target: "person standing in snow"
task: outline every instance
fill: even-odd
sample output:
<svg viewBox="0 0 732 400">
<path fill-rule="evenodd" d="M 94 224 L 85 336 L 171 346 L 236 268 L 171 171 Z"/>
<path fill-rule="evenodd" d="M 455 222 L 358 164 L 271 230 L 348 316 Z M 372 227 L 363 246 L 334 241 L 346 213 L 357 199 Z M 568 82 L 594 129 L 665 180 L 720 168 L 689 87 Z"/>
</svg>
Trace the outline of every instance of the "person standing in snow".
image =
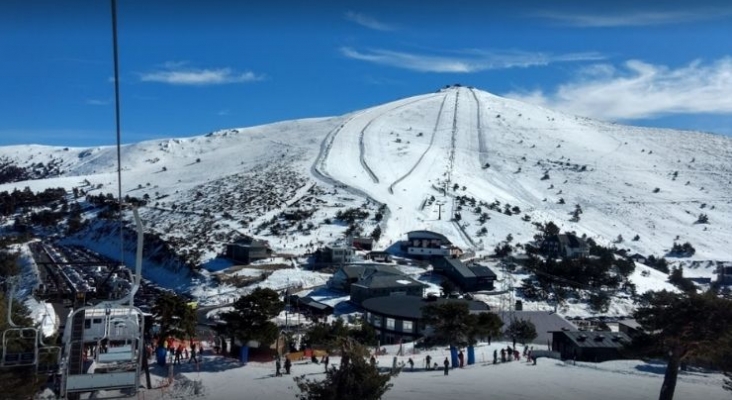
<svg viewBox="0 0 732 400">
<path fill-rule="evenodd" d="M 498 350 L 494 349 L 493 356 L 493 364 L 497 364 L 497 351 Z"/>
<path fill-rule="evenodd" d="M 461 349 L 458 354 L 459 366 L 459 368 L 463 368 L 464 366 L 464 355 Z"/>
<path fill-rule="evenodd" d="M 279 357 L 277 357 L 276 360 L 276 365 L 275 363 L 276 371 L 276 375 L 274 376 L 282 376 L 281 369 L 281 363 Z"/>
<path fill-rule="evenodd" d="M 326 354 L 323 361 L 325 369 L 325 372 L 327 372 L 329 363 L 329 355 Z"/>
<path fill-rule="evenodd" d="M 449 373 L 449 366 L 450 364 L 448 358 L 446 357 L 443 363 L 444 365 L 444 374 L 446 377 Z"/>
<path fill-rule="evenodd" d="M 196 354 L 197 346 L 195 342 L 191 342 L 191 355 L 189 360 L 189 364 L 191 361 L 195 361 L 196 364 L 198 364 L 198 360 L 196 356 Z"/>
<path fill-rule="evenodd" d="M 408 360 L 409 367 L 410 365 L 410 370 L 413 371 L 414 369 L 414 362 L 410 357 Z"/>
<path fill-rule="evenodd" d="M 286 358 L 284 365 L 285 367 L 286 374 L 288 374 L 289 375 L 291 371 L 291 362 L 289 358 Z"/>
<path fill-rule="evenodd" d="M 431 368 L 431 357 L 432 356 L 428 355 L 426 357 L 426 370 L 430 370 Z"/>
<path fill-rule="evenodd" d="M 175 353 L 174 365 L 175 364 L 180 364 L 183 351 L 183 347 L 182 343 L 176 348 Z"/>
<path fill-rule="evenodd" d="M 501 348 L 501 362 L 504 363 L 506 362 L 506 354 L 505 349 Z"/>
<path fill-rule="evenodd" d="M 370 359 L 370 362 L 371 366 L 375 368 L 376 366 L 376 360 L 374 355 L 372 355 Z"/>
</svg>

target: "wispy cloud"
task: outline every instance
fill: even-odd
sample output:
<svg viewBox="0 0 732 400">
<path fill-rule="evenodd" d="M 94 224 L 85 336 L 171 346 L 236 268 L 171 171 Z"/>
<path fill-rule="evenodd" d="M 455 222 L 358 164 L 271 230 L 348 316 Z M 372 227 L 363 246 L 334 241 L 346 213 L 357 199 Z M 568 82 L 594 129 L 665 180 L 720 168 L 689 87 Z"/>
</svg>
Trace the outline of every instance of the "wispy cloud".
<svg viewBox="0 0 732 400">
<path fill-rule="evenodd" d="M 228 109 L 224 109 L 219 111 L 216 113 L 218 116 L 226 116 L 230 115 L 230 110 Z"/>
<path fill-rule="evenodd" d="M 360 25 L 374 30 L 383 31 L 393 31 L 397 29 L 397 27 L 393 25 L 382 22 L 371 16 L 359 12 L 349 11 L 344 15 L 347 20 L 354 22 Z"/>
<path fill-rule="evenodd" d="M 199 68 L 189 67 L 187 62 L 167 62 L 156 70 L 143 73 L 140 74 L 140 80 L 144 82 L 156 82 L 177 85 L 186 85 L 195 86 L 216 85 L 259 81 L 264 79 L 264 75 L 258 75 L 251 71 L 236 71 L 230 68 Z"/>
<path fill-rule="evenodd" d="M 360 51 L 347 47 L 339 49 L 343 55 L 349 58 L 405 69 L 422 72 L 453 73 L 472 73 L 487 70 L 537 66 L 547 65 L 556 62 L 599 60 L 604 59 L 603 55 L 595 52 L 560 54 L 523 52 L 519 51 L 511 51 L 495 52 L 472 49 L 464 50 L 450 54 L 420 54 L 379 49 Z"/>
<path fill-rule="evenodd" d="M 732 8 L 707 8 L 699 10 L 653 11 L 637 11 L 611 12 L 599 14 L 584 14 L 562 13 L 553 11 L 539 12 L 535 16 L 552 20 L 562 25 L 591 28 L 596 27 L 648 26 L 670 24 L 676 24 L 723 18 L 732 15 Z"/>
<path fill-rule="evenodd" d="M 98 106 L 103 106 L 111 104 L 111 99 L 87 99 L 84 104 Z"/>
<path fill-rule="evenodd" d="M 540 90 L 508 93 L 506 96 L 578 115 L 609 120 L 626 120 L 650 118 L 673 114 L 732 114 L 732 57 L 725 57 L 710 63 L 695 60 L 687 65 L 676 68 L 646 63 L 638 60 L 629 60 L 620 68 L 606 64 L 598 64 L 581 69 L 577 80 L 559 85 L 553 92 L 547 93 Z"/>
</svg>

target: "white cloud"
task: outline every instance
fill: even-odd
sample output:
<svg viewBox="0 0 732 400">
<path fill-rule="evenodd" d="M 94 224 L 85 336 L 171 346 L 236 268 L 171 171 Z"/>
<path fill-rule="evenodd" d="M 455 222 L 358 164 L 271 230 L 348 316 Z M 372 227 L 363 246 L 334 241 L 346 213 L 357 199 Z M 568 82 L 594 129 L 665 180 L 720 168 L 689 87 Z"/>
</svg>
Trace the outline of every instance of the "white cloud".
<svg viewBox="0 0 732 400">
<path fill-rule="evenodd" d="M 725 57 L 707 64 L 697 60 L 675 69 L 666 66 L 650 64 L 637 60 L 627 60 L 621 68 L 606 64 L 597 64 L 581 69 L 575 81 L 561 84 L 552 93 L 546 93 L 540 90 L 507 93 L 506 96 L 553 109 L 583 116 L 611 120 L 626 120 L 650 118 L 673 114 L 732 114 L 732 57 Z"/>
<path fill-rule="evenodd" d="M 350 58 L 394 67 L 423 72 L 452 73 L 472 73 L 486 70 L 522 67 L 541 66 L 556 62 L 596 60 L 605 59 L 601 54 L 594 52 L 555 55 L 548 53 L 536 53 L 517 51 L 494 52 L 472 49 L 464 50 L 447 55 L 432 55 L 401 52 L 382 49 L 374 49 L 366 51 L 360 51 L 347 47 L 339 49 L 343 55 Z"/>
<path fill-rule="evenodd" d="M 535 14 L 536 16 L 552 20 L 564 25 L 580 27 L 611 27 L 634 26 L 647 26 L 684 23 L 721 18 L 732 15 L 732 9 L 714 8 L 708 8 L 699 10 L 657 11 L 628 11 L 619 13 L 615 12 L 611 12 L 600 14 L 580 14 L 562 13 L 551 11 L 543 12 Z"/>
<path fill-rule="evenodd" d="M 225 116 L 230 115 L 230 110 L 228 109 L 224 109 L 217 112 L 218 117 L 219 116 Z"/>
<path fill-rule="evenodd" d="M 109 99 L 87 99 L 84 104 L 91 105 L 102 106 L 111 104 L 111 100 Z"/>
<path fill-rule="evenodd" d="M 357 12 L 349 11 L 345 13 L 345 18 L 350 21 L 354 22 L 365 27 L 375 30 L 384 31 L 391 31 L 396 30 L 396 27 L 392 25 L 384 23 L 368 15 Z"/>
<path fill-rule="evenodd" d="M 140 74 L 140 80 L 144 82 L 157 82 L 178 85 L 186 85 L 197 86 L 252 82 L 265 79 L 263 75 L 258 75 L 253 72 L 249 71 L 238 72 L 230 68 L 217 68 L 203 69 L 188 67 L 186 62 L 167 62 L 157 69 L 157 70 Z"/>
</svg>

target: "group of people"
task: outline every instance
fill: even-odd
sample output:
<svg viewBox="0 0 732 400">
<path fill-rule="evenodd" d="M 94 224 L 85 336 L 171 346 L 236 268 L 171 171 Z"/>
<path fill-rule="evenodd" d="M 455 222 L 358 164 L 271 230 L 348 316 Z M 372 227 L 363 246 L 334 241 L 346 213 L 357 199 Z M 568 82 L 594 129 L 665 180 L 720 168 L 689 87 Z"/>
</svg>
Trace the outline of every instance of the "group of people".
<svg viewBox="0 0 732 400">
<path fill-rule="evenodd" d="M 276 360 L 275 365 L 276 371 L 275 376 L 283 376 L 282 372 L 281 371 L 282 365 L 281 361 L 279 357 L 277 357 Z M 291 368 L 292 364 L 289 358 L 285 357 L 284 367 L 285 369 L 285 373 L 289 375 L 291 372 Z"/>
<path fill-rule="evenodd" d="M 515 347 L 511 348 L 509 345 L 506 349 L 501 348 L 500 353 L 500 358 L 502 363 L 513 361 L 513 360 L 520 361 L 522 355 Z M 523 351 L 523 355 L 527 360 L 527 362 L 533 362 L 534 365 L 536 365 L 536 358 L 533 354 L 533 347 L 525 346 Z M 498 364 L 498 350 L 494 350 L 493 357 L 493 364 Z"/>
<path fill-rule="evenodd" d="M 190 354 L 188 348 L 184 346 L 182 342 L 179 342 L 176 348 L 174 341 L 169 340 L 167 344 L 167 348 L 170 356 L 173 357 L 172 364 L 181 364 L 181 359 L 188 359 L 188 363 L 195 362 L 197 365 L 198 361 L 197 354 L 200 354 L 200 350 L 198 348 L 196 343 L 192 341 L 190 343 Z"/>
</svg>

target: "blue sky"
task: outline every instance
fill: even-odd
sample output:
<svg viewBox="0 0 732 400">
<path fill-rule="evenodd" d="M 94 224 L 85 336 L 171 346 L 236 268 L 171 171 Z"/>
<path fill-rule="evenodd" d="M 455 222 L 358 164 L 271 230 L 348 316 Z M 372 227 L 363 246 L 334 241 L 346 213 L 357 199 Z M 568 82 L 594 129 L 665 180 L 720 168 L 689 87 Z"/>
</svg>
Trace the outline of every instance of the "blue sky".
<svg viewBox="0 0 732 400">
<path fill-rule="evenodd" d="M 639 125 L 669 127 L 732 134 L 732 4 L 716 1 L 613 2 L 605 6 L 586 1 L 347 1 L 265 1 L 118 0 L 122 142 L 127 143 L 158 138 L 198 135 L 225 128 L 250 126 L 296 118 L 338 115 L 404 97 L 430 92 L 456 82 L 567 112 L 600 119 Z M 109 0 L 4 0 L 0 7 L 0 144 L 42 144 L 68 146 L 93 146 L 115 144 L 111 23 Z"/>
</svg>

